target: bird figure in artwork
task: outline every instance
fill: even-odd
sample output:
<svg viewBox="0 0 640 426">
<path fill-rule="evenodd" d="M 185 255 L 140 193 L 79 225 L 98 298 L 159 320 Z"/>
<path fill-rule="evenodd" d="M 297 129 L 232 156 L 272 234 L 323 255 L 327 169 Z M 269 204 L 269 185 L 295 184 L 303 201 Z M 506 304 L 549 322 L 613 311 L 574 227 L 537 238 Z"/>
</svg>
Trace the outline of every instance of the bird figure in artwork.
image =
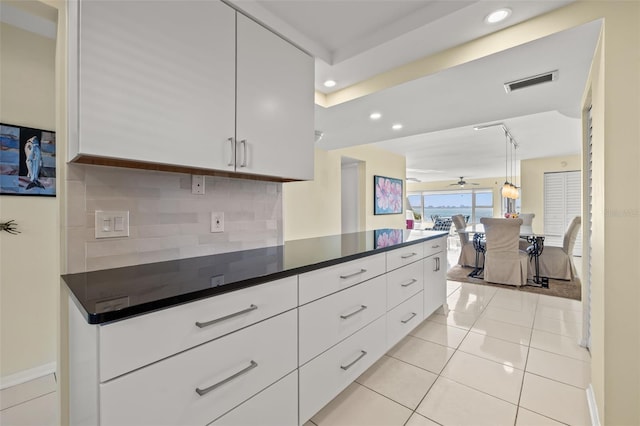
<svg viewBox="0 0 640 426">
<path fill-rule="evenodd" d="M 40 146 L 40 142 L 37 136 L 32 136 L 25 144 L 25 149 L 26 158 L 25 162 L 27 167 L 27 176 L 30 181 L 26 188 L 28 190 L 32 188 L 37 187 L 44 189 L 44 185 L 38 180 L 43 163 L 41 150 Z"/>
</svg>

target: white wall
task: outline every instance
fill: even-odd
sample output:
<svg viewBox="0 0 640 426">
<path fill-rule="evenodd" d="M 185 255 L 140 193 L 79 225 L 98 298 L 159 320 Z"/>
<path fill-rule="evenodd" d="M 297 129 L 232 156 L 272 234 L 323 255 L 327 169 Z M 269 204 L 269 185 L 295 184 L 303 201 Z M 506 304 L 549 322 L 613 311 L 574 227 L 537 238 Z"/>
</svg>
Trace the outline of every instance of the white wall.
<svg viewBox="0 0 640 426">
<path fill-rule="evenodd" d="M 0 221 L 15 220 L 21 233 L 16 236 L 0 232 L 0 374 L 4 386 L 28 377 L 29 370 L 44 366 L 55 371 L 57 336 L 57 291 L 59 283 L 59 197 L 33 197 L 0 195 Z M 44 129 L 56 129 L 54 68 L 56 41 L 2 23 L 0 27 L 0 122 Z"/>
</svg>

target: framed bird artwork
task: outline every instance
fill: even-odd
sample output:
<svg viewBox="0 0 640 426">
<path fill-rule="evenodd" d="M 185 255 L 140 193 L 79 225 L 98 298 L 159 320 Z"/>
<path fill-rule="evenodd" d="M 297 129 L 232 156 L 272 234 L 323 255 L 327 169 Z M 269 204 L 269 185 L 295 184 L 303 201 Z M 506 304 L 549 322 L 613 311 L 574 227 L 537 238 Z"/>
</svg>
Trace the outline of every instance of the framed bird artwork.
<svg viewBox="0 0 640 426">
<path fill-rule="evenodd" d="M 0 195 L 56 196 L 56 150 L 55 131 L 45 130 L 8 124 L 0 123 Z"/>
</svg>

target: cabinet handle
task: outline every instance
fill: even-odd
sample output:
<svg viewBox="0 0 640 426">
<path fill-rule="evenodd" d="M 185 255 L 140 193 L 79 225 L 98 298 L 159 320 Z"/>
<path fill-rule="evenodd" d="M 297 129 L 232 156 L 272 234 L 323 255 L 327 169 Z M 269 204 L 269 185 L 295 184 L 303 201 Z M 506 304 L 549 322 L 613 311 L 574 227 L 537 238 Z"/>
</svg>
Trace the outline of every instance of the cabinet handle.
<svg viewBox="0 0 640 426">
<path fill-rule="evenodd" d="M 243 149 L 243 156 L 242 161 L 240 165 L 240 167 L 246 167 L 247 165 L 247 148 L 246 139 L 244 139 L 240 141 L 240 145 L 242 145 Z"/>
<path fill-rule="evenodd" d="M 245 309 L 225 316 L 218 318 L 205 322 L 195 322 L 195 325 L 200 328 L 204 328 L 216 323 L 244 314 L 257 309 L 258 307 L 251 303 L 250 307 Z"/>
<path fill-rule="evenodd" d="M 363 305 L 360 305 L 362 306 L 355 311 L 349 314 L 345 315 L 340 315 L 340 318 L 343 319 L 347 319 L 355 315 L 360 312 L 365 311 L 363 310 L 367 309 L 367 306 Z"/>
<path fill-rule="evenodd" d="M 404 259 L 410 258 L 417 255 L 417 253 L 413 252 L 415 253 L 411 253 L 406 255 L 402 255 L 401 258 Z"/>
<path fill-rule="evenodd" d="M 340 278 L 343 279 L 347 279 L 366 272 L 368 271 L 365 269 L 361 269 L 360 271 L 347 275 L 340 275 Z"/>
<path fill-rule="evenodd" d="M 363 350 L 361 350 L 361 354 L 353 361 L 347 365 L 346 366 L 342 366 L 341 364 L 340 368 L 344 370 L 347 370 L 355 364 L 365 356 L 367 355 L 367 352 Z"/>
<path fill-rule="evenodd" d="M 229 161 L 227 164 L 227 166 L 232 166 L 234 165 L 235 155 L 235 148 L 234 139 L 233 137 L 229 137 L 228 140 L 230 144 L 230 156 Z"/>
<path fill-rule="evenodd" d="M 214 384 L 208 387 L 203 389 L 197 388 L 195 390 L 198 395 L 202 396 L 215 389 L 223 385 L 244 374 L 257 367 L 259 365 L 255 361 L 251 360 L 250 365 L 226 378 L 217 383 Z"/>
<path fill-rule="evenodd" d="M 401 284 L 401 287 L 407 287 L 417 282 L 419 280 L 415 279 L 412 279 L 407 282 L 403 284 Z"/>
<path fill-rule="evenodd" d="M 436 257 L 432 260 L 434 260 L 434 267 L 433 271 L 435 272 L 438 271 L 438 258 Z"/>
<path fill-rule="evenodd" d="M 435 249 L 440 247 L 440 245 L 432 245 L 432 249 L 433 247 Z"/>
<path fill-rule="evenodd" d="M 401 323 L 405 324 L 412 320 L 417 314 L 412 312 L 409 318 L 405 320 L 401 320 Z"/>
</svg>

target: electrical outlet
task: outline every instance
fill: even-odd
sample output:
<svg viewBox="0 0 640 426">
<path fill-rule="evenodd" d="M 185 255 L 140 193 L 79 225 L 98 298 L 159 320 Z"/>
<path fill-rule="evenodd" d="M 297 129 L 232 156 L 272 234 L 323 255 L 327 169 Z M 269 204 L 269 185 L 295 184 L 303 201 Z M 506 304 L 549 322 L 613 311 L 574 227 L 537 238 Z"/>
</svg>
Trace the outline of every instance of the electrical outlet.
<svg viewBox="0 0 640 426">
<path fill-rule="evenodd" d="M 205 183 L 204 176 L 202 175 L 192 175 L 192 194 L 202 195 L 205 194 Z"/>
<path fill-rule="evenodd" d="M 222 212 L 212 212 L 211 215 L 211 232 L 213 233 L 217 233 L 224 232 L 224 213 Z"/>
</svg>

